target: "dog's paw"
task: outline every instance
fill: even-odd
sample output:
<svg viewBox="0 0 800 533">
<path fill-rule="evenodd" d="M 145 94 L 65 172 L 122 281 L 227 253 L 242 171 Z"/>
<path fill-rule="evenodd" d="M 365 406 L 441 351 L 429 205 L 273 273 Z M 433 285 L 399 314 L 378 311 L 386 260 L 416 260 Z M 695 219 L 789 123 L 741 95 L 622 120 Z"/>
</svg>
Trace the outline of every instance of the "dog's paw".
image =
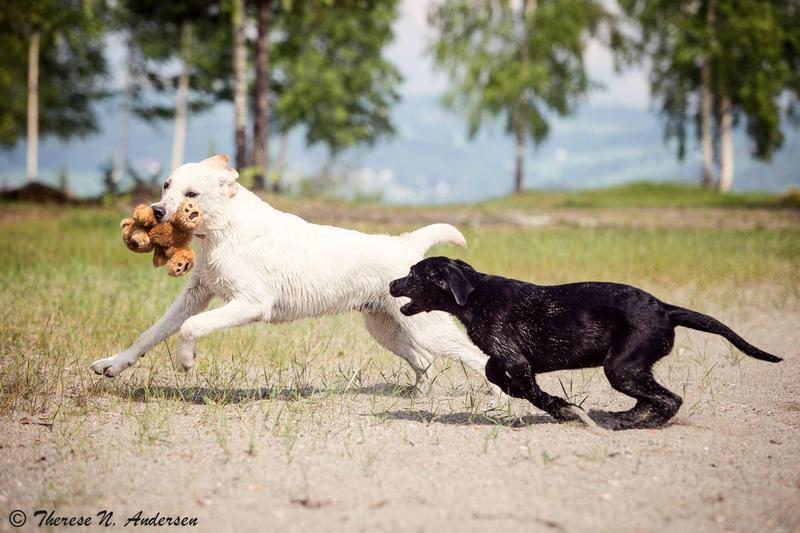
<svg viewBox="0 0 800 533">
<path fill-rule="evenodd" d="M 186 354 L 182 355 L 178 353 L 176 353 L 175 369 L 182 372 L 187 372 L 191 370 L 195 365 L 196 359 L 196 354 L 197 353 L 193 352 L 187 356 Z"/>
<path fill-rule="evenodd" d="M 130 365 L 119 365 L 119 364 L 115 357 L 110 357 L 101 359 L 91 364 L 91 368 L 96 374 L 112 378 L 116 376 L 125 368 Z"/>
</svg>

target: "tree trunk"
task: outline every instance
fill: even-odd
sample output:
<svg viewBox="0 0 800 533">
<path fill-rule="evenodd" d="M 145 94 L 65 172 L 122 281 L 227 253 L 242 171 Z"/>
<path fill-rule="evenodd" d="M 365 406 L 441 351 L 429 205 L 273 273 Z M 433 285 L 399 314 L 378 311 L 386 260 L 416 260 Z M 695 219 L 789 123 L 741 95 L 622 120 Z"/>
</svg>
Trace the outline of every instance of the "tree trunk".
<svg viewBox="0 0 800 533">
<path fill-rule="evenodd" d="M 255 188 L 262 190 L 266 188 L 266 180 L 268 169 L 269 104 L 269 16 L 270 0 L 257 0 L 257 24 L 256 63 L 255 111 L 253 141 L 253 164 L 255 168 Z"/>
<path fill-rule="evenodd" d="M 701 117 L 700 115 L 701 129 L 702 167 L 702 186 L 705 188 L 710 188 L 714 186 L 713 166 L 714 162 L 712 128 L 711 122 L 712 118 L 713 99 L 710 86 L 710 65 L 708 59 L 705 59 L 702 65 L 701 72 L 702 82 L 701 105 Z"/>
<path fill-rule="evenodd" d="M 172 171 L 183 163 L 184 156 L 188 117 L 188 98 L 190 78 L 190 68 L 192 37 L 192 26 L 185 21 L 182 26 L 181 35 L 181 48 L 180 52 L 181 62 L 181 72 L 179 76 L 176 94 L 175 119 L 171 164 Z"/>
<path fill-rule="evenodd" d="M 38 84 L 39 72 L 40 38 L 41 36 L 39 31 L 34 31 L 31 37 L 29 49 L 28 78 L 27 121 L 27 181 L 32 182 L 38 178 L 38 139 L 39 135 L 38 128 L 39 124 L 38 111 Z"/>
<path fill-rule="evenodd" d="M 713 97 L 711 89 L 711 60 L 707 55 L 703 60 L 701 68 L 701 113 L 700 120 L 701 126 L 702 170 L 702 186 L 709 189 L 715 185 L 714 173 L 713 169 L 714 161 L 713 144 L 712 123 Z M 713 32 L 716 20 L 715 5 L 715 0 L 710 0 L 706 12 L 706 27 Z"/>
<path fill-rule="evenodd" d="M 525 134 L 524 130 L 521 126 L 517 128 L 516 136 L 515 157 L 515 168 L 513 194 L 516 194 L 522 192 L 524 173 L 525 143 Z"/>
<path fill-rule="evenodd" d="M 235 158 L 236 166 L 241 169 L 247 166 L 246 152 L 247 100 L 246 92 L 247 88 L 246 73 L 246 48 L 244 28 L 245 12 L 245 0 L 233 0 L 233 8 L 232 17 L 234 73 L 235 84 L 234 91 L 235 148 Z"/>
<path fill-rule="evenodd" d="M 522 192 L 524 177 L 525 142 L 526 132 L 522 119 L 519 116 L 516 121 L 515 136 L 516 141 L 515 150 L 515 167 L 513 193 L 516 194 Z M 523 0 L 521 11 L 522 24 L 519 37 L 521 50 L 522 62 L 526 64 L 529 62 L 529 45 L 531 28 L 530 25 L 538 7 L 537 0 Z M 525 108 L 528 104 L 525 98 L 525 95 L 521 93 L 518 98 L 518 106 L 517 113 L 523 116 Z"/>
<path fill-rule="evenodd" d="M 730 191 L 733 182 L 734 174 L 734 152 L 732 134 L 732 107 L 730 99 L 725 93 L 720 97 L 720 166 L 719 191 L 724 192 Z"/>
<path fill-rule="evenodd" d="M 278 176 L 276 180 L 273 184 L 273 192 L 277 193 L 280 192 L 281 184 L 286 172 L 287 156 L 288 144 L 289 136 L 288 132 L 283 132 L 281 136 L 278 152 L 277 170 Z"/>
<path fill-rule="evenodd" d="M 118 191 L 118 187 L 125 172 L 127 158 L 128 138 L 130 119 L 135 82 L 134 77 L 135 77 L 133 61 L 134 61 L 132 47 L 130 42 L 127 43 L 127 63 L 126 76 L 120 112 L 120 119 L 117 143 L 111 175 L 111 193 L 114 194 Z"/>
</svg>

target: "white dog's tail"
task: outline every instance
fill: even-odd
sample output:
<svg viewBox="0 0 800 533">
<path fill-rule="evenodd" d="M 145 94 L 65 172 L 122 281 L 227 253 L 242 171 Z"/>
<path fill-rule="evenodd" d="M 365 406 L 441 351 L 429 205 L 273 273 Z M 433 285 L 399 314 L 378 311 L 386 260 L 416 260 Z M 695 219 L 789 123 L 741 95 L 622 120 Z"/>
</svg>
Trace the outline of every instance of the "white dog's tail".
<svg viewBox="0 0 800 533">
<path fill-rule="evenodd" d="M 452 244 L 463 247 L 466 247 L 466 240 L 462 234 L 453 226 L 449 224 L 437 223 L 419 229 L 400 236 L 417 246 L 421 253 L 425 253 L 433 246 L 439 244 Z"/>
</svg>

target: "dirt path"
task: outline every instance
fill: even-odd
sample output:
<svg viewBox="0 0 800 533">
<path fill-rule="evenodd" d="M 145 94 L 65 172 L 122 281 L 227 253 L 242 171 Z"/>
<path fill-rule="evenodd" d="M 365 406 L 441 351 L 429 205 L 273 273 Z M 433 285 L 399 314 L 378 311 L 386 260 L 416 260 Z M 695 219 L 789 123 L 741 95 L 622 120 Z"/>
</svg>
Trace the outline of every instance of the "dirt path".
<svg viewBox="0 0 800 533">
<path fill-rule="evenodd" d="M 266 199 L 278 208 L 294 213 L 311 221 L 338 225 L 369 224 L 414 226 L 438 222 L 446 222 L 462 227 L 506 226 L 528 228 L 566 226 L 573 227 L 697 228 L 762 229 L 796 228 L 800 226 L 800 208 L 731 208 L 697 207 L 563 208 L 524 209 L 487 207 L 478 209 L 474 206 L 420 207 L 337 203 L 321 201 L 299 201 L 283 197 L 269 197 Z"/>
<path fill-rule="evenodd" d="M 67 401 L 60 412 L 38 417 L 18 414 L 0 419 L 0 531 L 12 531 L 6 518 L 13 508 L 28 514 L 27 530 L 38 529 L 34 509 L 54 509 L 57 515 L 93 515 L 102 509 L 111 509 L 118 529 L 134 514 L 196 517 L 201 531 L 800 531 L 800 313 L 783 310 L 719 310 L 756 344 L 787 357 L 780 366 L 739 358 L 715 337 L 679 330 L 676 351 L 656 368 L 660 379 L 686 399 L 677 423 L 665 429 L 596 434 L 576 425 L 559 425 L 522 402 L 497 407 L 455 367 L 441 374 L 431 396 L 413 398 L 401 393 L 373 370 L 352 378 L 348 389 L 331 389 L 314 380 L 310 389 L 282 391 L 233 388 L 229 391 L 194 389 L 181 392 L 169 383 L 122 398 L 102 382 L 87 405 Z M 612 392 L 599 371 L 547 375 L 541 384 L 553 393 L 562 389 L 557 379 L 590 409 L 621 409 L 631 403 Z"/>
</svg>

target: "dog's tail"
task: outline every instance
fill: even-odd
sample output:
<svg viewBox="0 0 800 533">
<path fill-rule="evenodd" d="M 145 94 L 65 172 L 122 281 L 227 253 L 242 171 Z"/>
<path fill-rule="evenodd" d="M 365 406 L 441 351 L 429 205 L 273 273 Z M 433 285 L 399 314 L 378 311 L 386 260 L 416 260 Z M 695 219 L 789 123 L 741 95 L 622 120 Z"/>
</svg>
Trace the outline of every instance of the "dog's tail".
<svg viewBox="0 0 800 533">
<path fill-rule="evenodd" d="M 745 354 L 757 359 L 770 362 L 779 362 L 783 359 L 773 355 L 759 349 L 746 341 L 731 329 L 722 323 L 710 316 L 706 315 L 687 309 L 666 304 L 668 315 L 674 326 L 682 326 L 697 330 L 716 334 L 725 338 Z"/>
<path fill-rule="evenodd" d="M 462 234 L 453 226 L 449 224 L 439 223 L 423 227 L 419 229 L 401 236 L 416 246 L 423 254 L 436 244 L 452 244 L 464 247 L 466 246 L 466 240 Z"/>
</svg>

